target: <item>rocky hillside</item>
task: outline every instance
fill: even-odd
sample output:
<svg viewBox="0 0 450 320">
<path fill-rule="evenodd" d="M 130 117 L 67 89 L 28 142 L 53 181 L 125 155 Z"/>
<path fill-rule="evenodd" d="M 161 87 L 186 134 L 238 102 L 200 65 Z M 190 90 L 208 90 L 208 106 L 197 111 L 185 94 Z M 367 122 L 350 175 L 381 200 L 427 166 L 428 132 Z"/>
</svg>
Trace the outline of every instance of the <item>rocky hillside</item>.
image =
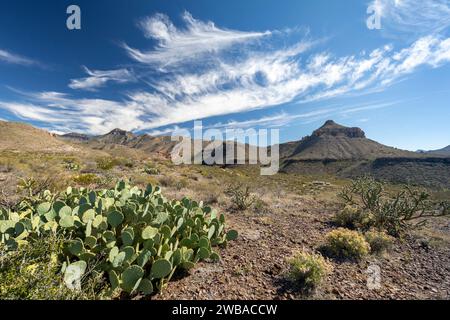
<svg viewBox="0 0 450 320">
<path fill-rule="evenodd" d="M 291 154 L 287 156 L 287 160 L 364 160 L 375 159 L 381 157 L 415 157 L 419 156 L 415 153 L 386 146 L 372 140 L 366 138 L 364 131 L 359 128 L 351 128 L 340 125 L 329 119 L 323 126 L 316 130 L 309 136 L 301 140 L 290 145 L 291 150 Z"/>
<path fill-rule="evenodd" d="M 0 121 L 0 151 L 31 151 L 50 152 L 59 153 L 72 152 L 77 150 L 77 148 L 56 138 L 56 136 L 44 130 L 38 129 L 30 125 L 21 123 L 9 122 Z"/>
<path fill-rule="evenodd" d="M 450 145 L 441 149 L 428 151 L 423 151 L 420 153 L 422 153 L 430 155 L 445 156 L 450 156 Z"/>
<path fill-rule="evenodd" d="M 332 121 L 327 121 L 322 127 L 300 141 L 279 146 L 285 156 L 282 163 L 282 171 L 289 173 L 329 175 L 336 175 L 340 177 L 351 178 L 363 175 L 370 174 L 378 179 L 396 183 L 401 183 L 424 186 L 434 188 L 450 188 L 450 159 L 441 154 L 418 153 L 401 150 L 383 145 L 367 138 L 364 132 L 359 128 L 350 128 L 339 125 Z"/>
</svg>

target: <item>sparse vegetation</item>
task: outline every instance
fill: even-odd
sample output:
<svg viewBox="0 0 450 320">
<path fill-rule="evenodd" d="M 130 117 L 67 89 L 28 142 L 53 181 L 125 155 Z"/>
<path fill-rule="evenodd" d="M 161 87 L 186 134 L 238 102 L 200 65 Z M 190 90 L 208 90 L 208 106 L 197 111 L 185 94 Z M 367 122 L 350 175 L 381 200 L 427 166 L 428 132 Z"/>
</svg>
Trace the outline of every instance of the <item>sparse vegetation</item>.
<svg viewBox="0 0 450 320">
<path fill-rule="evenodd" d="M 255 195 L 250 192 L 250 186 L 244 186 L 241 184 L 233 184 L 227 187 L 225 192 L 231 199 L 233 205 L 236 210 L 242 211 L 246 210 L 254 204 L 257 199 Z"/>
<path fill-rule="evenodd" d="M 107 286 L 105 280 L 100 274 L 92 272 L 85 275 L 81 280 L 82 286 L 82 290 L 71 290 L 63 284 L 63 274 L 60 272 L 61 266 L 58 262 L 58 253 L 62 250 L 64 239 L 50 232 L 48 235 L 40 236 L 35 239 L 31 239 L 29 243 L 25 243 L 19 247 L 16 251 L 11 251 L 2 243 L 0 243 L 0 299 L 19 299 L 44 300 L 101 299 L 106 292 Z"/>
<path fill-rule="evenodd" d="M 143 172 L 150 175 L 158 175 L 160 174 L 160 170 L 156 167 L 149 163 L 147 163 L 144 167 Z"/>
<path fill-rule="evenodd" d="M 78 171 L 80 168 L 80 166 L 78 162 L 73 158 L 66 157 L 68 158 L 63 159 L 63 167 L 68 170 L 71 171 Z"/>
<path fill-rule="evenodd" d="M 99 183 L 101 180 L 101 178 L 95 174 L 91 173 L 84 173 L 86 174 L 81 174 L 74 177 L 73 176 L 73 180 L 74 182 L 83 186 L 88 186 L 90 185 Z"/>
<path fill-rule="evenodd" d="M 302 164 L 303 171 L 293 171 L 272 176 L 261 176 L 259 167 L 250 165 L 226 167 L 194 165 L 175 166 L 161 151 L 152 152 L 150 144 L 143 148 L 91 140 L 82 143 L 62 142 L 57 138 L 32 133 L 27 135 L 27 141 L 5 139 L 0 142 L 0 198 L 1 216 L 9 216 L 9 212 L 18 213 L 28 226 L 29 222 L 24 214 L 35 213 L 40 203 L 63 201 L 74 211 L 79 206 L 57 197 L 64 194 L 68 185 L 72 185 L 72 192 L 80 186 L 95 191 L 97 198 L 94 210 L 97 216 L 98 204 L 105 199 L 104 193 L 115 189 L 116 180 L 125 179 L 143 191 L 149 183 L 154 186 L 164 184 L 163 192 L 169 207 L 178 202 L 185 209 L 182 198 L 203 200 L 204 206 L 230 212 L 228 224 L 240 230 L 243 238 L 226 247 L 213 247 L 224 259 L 220 264 L 209 258 L 189 272 L 178 266 L 164 294 L 156 294 L 153 299 L 299 299 L 302 293 L 311 294 L 311 299 L 369 299 L 374 297 L 404 299 L 448 297 L 448 284 L 441 279 L 448 277 L 449 217 L 442 216 L 435 219 L 424 217 L 406 222 L 412 226 L 402 231 L 403 239 L 398 240 L 389 236 L 385 227 L 376 227 L 373 210 L 366 209 L 357 192 L 352 194 L 352 201 L 343 201 L 336 194 L 350 182 L 330 170 L 331 165 L 352 176 L 351 162 L 331 161 L 325 165 L 319 159 L 315 165 Z M 122 232 L 127 227 L 112 228 L 107 221 L 108 210 L 102 211 L 101 216 L 106 217 L 107 231 L 113 231 L 116 243 L 109 248 L 95 227 L 90 229 L 100 247 L 92 248 L 86 235 L 88 223 L 83 221 L 83 214 L 74 216 L 74 227 L 64 228 L 60 226 L 61 216 L 56 214 L 51 224 L 46 217 L 42 218 L 42 234 L 38 236 L 31 232 L 23 239 L 8 242 L 9 249 L 4 245 L 0 252 L 0 299 L 99 299 L 103 298 L 140 299 L 143 295 L 129 294 L 122 289 L 126 262 L 116 274 L 122 283 L 112 292 L 109 272 L 105 272 L 98 263 L 111 266 L 109 254 L 113 247 L 119 248 L 118 261 L 131 250 L 123 243 Z M 336 269 L 317 282 L 302 280 L 321 268 L 320 255 L 306 251 L 311 255 L 318 255 L 317 259 L 304 256 L 297 260 L 301 276 L 295 277 L 287 272 L 295 268 L 286 257 L 300 248 L 317 248 L 324 242 L 330 227 L 345 227 L 364 237 L 372 255 L 389 252 L 389 257 L 355 258 L 338 250 L 331 251 L 321 250 L 325 261 Z M 395 285 L 395 291 L 385 285 L 374 293 L 365 287 L 367 264 L 382 262 L 382 283 Z M 449 189 L 426 189 L 432 195 L 425 201 L 441 215 L 449 211 Z M 84 260 L 87 267 L 81 281 L 81 290 L 69 290 L 64 283 L 63 263 L 75 270 L 84 270 Z M 224 194 L 224 186 L 240 186 L 242 193 L 255 198 L 245 210 L 238 210 L 230 193 Z M 382 185 L 380 203 L 395 201 L 397 193 L 406 189 L 399 185 L 387 183 Z M 137 204 L 134 193 L 129 201 L 117 196 L 115 206 L 121 212 L 130 209 L 142 212 L 141 204 Z M 132 246 L 136 253 L 142 251 L 146 241 L 141 241 L 142 229 L 147 222 L 133 224 L 134 237 Z M 428 177 L 436 174 L 427 170 L 423 176 L 405 166 L 408 177 L 402 170 L 395 173 L 407 180 L 413 176 L 427 185 L 433 183 Z M 97 159 L 113 159 L 116 165 L 104 171 L 97 166 Z M 78 255 L 67 251 L 71 244 L 79 244 L 78 239 L 83 243 L 83 253 Z M 148 279 L 153 263 L 153 256 L 144 268 L 144 279 Z M 156 215 L 166 204 L 153 203 L 149 210 Z M 384 180 L 393 170 L 388 160 L 384 166 L 391 170 L 375 176 Z M 410 230 L 416 223 L 426 219 L 429 223 L 422 228 Z M 145 165 L 160 170 L 159 174 L 145 173 Z M 448 184 L 446 172 L 436 178 L 443 185 Z M 58 198 L 41 200 L 46 188 L 53 192 L 45 194 Z M 159 280 L 151 280 L 154 292 L 158 291 Z M 65 166 L 65 162 L 79 165 L 79 170 Z M 323 171 L 316 174 L 314 165 L 325 166 Z M 89 201 L 89 191 L 85 189 L 83 197 Z M 160 225 L 149 224 L 161 232 Z M 199 214 L 200 210 L 193 208 L 192 214 Z M 8 232 L 15 232 L 17 222 Z M 20 178 L 33 176 L 21 183 Z M 138 265 L 135 259 L 129 267 Z M 195 254 L 200 249 L 191 247 Z M 77 282 L 67 281 L 76 287 Z M 431 290 L 422 290 L 426 285 Z M 167 249 L 163 244 L 161 252 Z M 91 252 L 96 258 L 89 258 Z"/>
<path fill-rule="evenodd" d="M 103 158 L 100 158 L 96 160 L 97 166 L 99 169 L 107 171 L 112 169 L 116 166 L 120 164 L 120 162 L 118 159 L 107 157 Z"/>
<path fill-rule="evenodd" d="M 366 256 L 370 253 L 370 246 L 363 236 L 360 232 L 342 228 L 338 228 L 330 232 L 326 235 L 325 242 L 322 249 L 326 254 L 335 257 L 344 258 L 348 258 L 358 260 Z"/>
<path fill-rule="evenodd" d="M 378 254 L 382 253 L 389 250 L 392 246 L 394 242 L 395 239 L 384 232 L 385 231 L 370 230 L 365 233 L 364 236 L 366 240 L 369 244 L 370 245 L 371 253 Z"/>
<path fill-rule="evenodd" d="M 290 267 L 288 276 L 290 280 L 300 287 L 304 290 L 310 290 L 315 288 L 321 284 L 326 276 L 330 273 L 333 269 L 332 265 L 323 258 L 320 254 L 304 252 L 304 251 L 296 254 L 291 258 L 288 261 Z"/>
<path fill-rule="evenodd" d="M 388 234 L 396 237 L 400 236 L 412 228 L 423 226 L 427 218 L 448 215 L 450 214 L 447 203 L 435 203 L 430 200 L 430 195 L 424 191 L 406 187 L 392 196 L 386 192 L 382 183 L 376 181 L 372 178 L 366 177 L 354 180 L 350 185 L 345 187 L 338 196 L 344 201 L 345 205 L 355 207 L 358 212 L 364 212 L 368 218 L 358 222 L 362 222 L 362 227 L 365 229 L 375 228 L 379 230 L 385 230 Z"/>
<path fill-rule="evenodd" d="M 360 208 L 356 207 L 357 206 L 346 205 L 342 210 L 338 211 L 334 217 L 335 224 L 341 227 L 352 229 L 365 228 L 369 222 L 370 218 L 368 211 L 364 211 Z"/>
</svg>

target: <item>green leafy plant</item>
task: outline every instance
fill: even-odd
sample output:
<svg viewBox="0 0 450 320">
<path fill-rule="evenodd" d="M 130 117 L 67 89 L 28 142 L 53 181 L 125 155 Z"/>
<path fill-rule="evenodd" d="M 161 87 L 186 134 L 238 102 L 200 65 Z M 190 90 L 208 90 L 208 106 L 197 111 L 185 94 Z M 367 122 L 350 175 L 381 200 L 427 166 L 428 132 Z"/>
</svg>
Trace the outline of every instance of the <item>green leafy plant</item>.
<svg viewBox="0 0 450 320">
<path fill-rule="evenodd" d="M 64 275 L 66 284 L 72 286 L 73 274 L 83 275 L 91 264 L 96 261 L 94 272 L 108 275 L 112 290 L 120 289 L 131 294 L 149 294 L 156 290 L 163 290 L 177 269 L 190 269 L 199 261 L 207 259 L 216 260 L 220 258 L 213 248 L 217 246 L 225 246 L 227 242 L 237 238 L 237 231 L 231 230 L 225 233 L 225 217 L 209 207 L 205 207 L 201 203 L 185 198 L 180 201 L 169 201 L 162 196 L 160 188 L 148 185 L 146 189 L 131 186 L 121 180 L 113 189 L 93 190 L 69 187 L 65 192 L 54 194 L 47 190 L 40 197 L 39 201 L 23 206 L 23 210 L 17 211 L 3 209 L 0 213 L 0 242 L 4 244 L 8 250 L 17 250 L 29 244 L 31 240 L 43 235 L 54 233 L 62 234 L 66 240 L 60 254 L 61 271 Z"/>
<path fill-rule="evenodd" d="M 299 252 L 289 259 L 288 258 L 288 262 L 290 267 L 288 276 L 290 280 L 294 282 L 301 287 L 306 290 L 313 289 L 319 285 L 324 279 L 333 269 L 332 265 L 323 258 L 320 254 L 304 252 Z"/>
<path fill-rule="evenodd" d="M 331 256 L 343 258 L 347 258 L 354 259 L 358 260 L 364 257 L 370 253 L 370 247 L 369 243 L 365 240 L 364 236 L 359 232 L 343 228 L 339 228 L 332 231 L 327 234 L 325 239 L 325 243 L 322 248 L 325 253 Z"/>
</svg>

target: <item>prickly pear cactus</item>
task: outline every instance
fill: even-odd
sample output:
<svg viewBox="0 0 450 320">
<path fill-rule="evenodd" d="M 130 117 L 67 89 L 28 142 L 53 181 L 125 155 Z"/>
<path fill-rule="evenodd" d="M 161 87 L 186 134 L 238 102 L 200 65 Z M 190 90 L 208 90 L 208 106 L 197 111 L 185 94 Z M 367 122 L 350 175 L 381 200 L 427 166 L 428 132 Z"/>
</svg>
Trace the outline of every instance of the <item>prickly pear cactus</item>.
<svg viewBox="0 0 450 320">
<path fill-rule="evenodd" d="M 93 191 L 83 188 L 69 188 L 63 193 L 55 194 L 45 191 L 41 197 L 32 203 L 28 202 L 21 207 L 20 213 L 0 208 L 0 240 L 12 251 L 27 242 L 47 233 L 61 233 L 68 238 L 62 251 L 62 271 L 67 279 L 71 280 L 72 272 L 81 266 L 84 272 L 91 261 L 98 261 L 94 266 L 95 271 L 104 272 L 110 282 L 112 290 L 120 289 L 132 294 L 150 294 L 156 290 L 162 290 L 178 268 L 187 270 L 195 266 L 198 261 L 207 260 L 218 261 L 220 257 L 213 247 L 226 245 L 228 241 L 235 240 L 238 235 L 233 229 L 225 233 L 225 217 L 209 207 L 186 198 L 180 201 L 169 201 L 161 195 L 161 189 L 150 185 L 144 190 L 132 186 L 121 180 L 114 189 Z"/>
</svg>

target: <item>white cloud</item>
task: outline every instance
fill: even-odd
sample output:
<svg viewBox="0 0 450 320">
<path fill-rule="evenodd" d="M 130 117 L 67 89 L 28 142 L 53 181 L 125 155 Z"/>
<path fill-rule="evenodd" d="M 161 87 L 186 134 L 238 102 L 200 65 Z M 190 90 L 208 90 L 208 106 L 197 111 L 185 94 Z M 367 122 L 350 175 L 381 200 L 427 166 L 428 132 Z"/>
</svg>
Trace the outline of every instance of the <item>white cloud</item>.
<svg viewBox="0 0 450 320">
<path fill-rule="evenodd" d="M 129 70 L 125 69 L 109 70 L 103 71 L 95 70 L 91 70 L 86 67 L 83 68 L 88 75 L 88 77 L 77 79 L 72 79 L 69 85 L 70 88 L 74 89 L 78 89 L 91 91 L 104 86 L 109 82 L 124 83 L 130 82 L 135 80 L 134 76 Z"/>
<path fill-rule="evenodd" d="M 159 130 L 159 129 L 148 131 L 145 133 L 151 136 L 156 136 L 169 135 L 180 130 L 181 128 L 178 126 L 172 126 L 172 127 Z"/>
<path fill-rule="evenodd" d="M 217 27 L 213 22 L 204 22 L 194 19 L 189 12 L 185 12 L 182 17 L 186 25 L 186 29 L 178 29 L 169 19 L 166 15 L 161 14 L 157 14 L 141 21 L 140 25 L 146 37 L 156 40 L 159 44 L 151 51 L 143 51 L 132 48 L 125 44 L 124 46 L 130 56 L 134 59 L 142 63 L 157 65 L 162 67 L 169 66 L 174 66 L 182 62 L 188 61 L 229 48 L 234 45 L 241 44 L 267 36 L 272 32 L 247 32 L 225 29 Z"/>
<path fill-rule="evenodd" d="M 387 34 L 394 35 L 400 33 L 405 34 L 426 35 L 434 33 L 438 33 L 450 27 L 450 0 L 373 0 L 371 3 L 381 15 L 381 27 Z"/>
<path fill-rule="evenodd" d="M 277 106 L 289 103 L 303 103 L 383 89 L 410 74 L 420 67 L 438 67 L 450 61 L 450 39 L 434 35 L 422 37 L 406 48 L 395 50 L 393 46 L 386 45 L 367 53 L 337 57 L 329 51 L 310 53 L 311 48 L 316 48 L 319 42 L 308 40 L 302 41 L 274 50 L 271 42 L 275 36 L 263 40 L 270 42 L 253 43 L 255 39 L 262 38 L 267 33 L 250 33 L 220 29 L 213 24 L 194 20 L 187 12 L 184 17 L 188 27 L 181 30 L 172 25 L 166 16 L 156 15 L 142 25 L 146 35 L 159 41 L 156 49 L 145 54 L 146 59 L 136 59 L 141 62 L 134 70 L 139 70 L 139 79 L 149 84 L 152 88 L 144 87 L 137 91 L 128 92 L 126 98 L 121 101 L 75 98 L 59 92 L 22 93 L 23 103 L 0 101 L 0 108 L 5 109 L 21 118 L 44 122 L 60 131 L 83 131 L 93 134 L 101 134 L 118 127 L 127 130 L 145 131 L 153 130 L 154 134 L 160 134 L 164 131 L 157 128 L 173 126 L 192 120 L 233 114 Z M 123 69 L 108 71 L 93 71 L 86 69 L 89 77 L 72 80 L 72 87 L 80 89 L 95 89 L 110 81 L 120 82 L 127 78 L 129 71 Z M 223 125 L 245 126 L 263 124 L 282 125 L 301 116 L 279 115 L 250 120 L 245 123 L 231 122 Z M 176 63 L 185 62 L 189 55 L 189 68 L 182 67 L 162 71 L 159 64 L 172 60 Z M 233 51 L 230 59 L 226 54 L 235 43 L 245 44 L 252 41 L 252 46 L 238 53 Z M 210 52 L 218 53 L 206 64 L 203 55 Z M 311 118 L 323 116 L 316 113 Z"/>
<path fill-rule="evenodd" d="M 26 103 L 20 103 L 4 101 L 0 101 L 0 108 L 6 110 L 20 118 L 26 120 L 40 121 L 46 127 L 52 126 L 54 130 L 66 132 L 84 132 L 90 134 L 103 134 L 110 131 L 115 128 L 121 128 L 125 130 L 136 130 L 141 127 L 146 123 L 141 119 L 146 115 L 141 106 L 129 105 L 123 102 L 101 99 L 76 99 L 62 93 L 54 92 L 42 92 L 40 93 L 28 93 L 23 96 L 28 100 Z"/>
<path fill-rule="evenodd" d="M 13 103 L 0 101 L 0 107 L 7 110 L 24 119 L 40 121 L 54 125 L 57 130 L 64 128 L 68 131 L 85 131 L 92 134 L 105 133 L 117 127 L 127 130 L 152 130 L 193 120 L 266 108 L 292 102 L 301 103 L 332 98 L 387 86 L 422 66 L 436 67 L 450 60 L 450 40 L 436 37 L 423 37 L 409 47 L 396 51 L 388 46 L 357 56 L 334 57 L 330 54 L 318 53 L 307 59 L 300 59 L 311 45 L 305 42 L 283 50 L 260 52 L 233 63 L 227 63 L 222 61 L 206 72 L 173 74 L 154 86 L 154 90 L 133 92 L 122 101 L 73 98 L 60 92 L 43 92 L 23 95 L 27 103 Z M 283 124 L 286 120 L 287 115 L 278 115 L 271 118 L 257 120 L 265 125 L 270 122 Z M 256 121 L 250 121 L 246 125 L 254 125 Z M 239 125 L 237 122 L 226 125 Z"/>
<path fill-rule="evenodd" d="M 5 62 L 11 64 L 16 64 L 26 66 L 38 64 L 37 62 L 33 60 L 14 53 L 4 50 L 0 49 L 0 62 Z"/>
<path fill-rule="evenodd" d="M 207 71 L 198 73 L 182 73 L 171 76 L 153 85 L 156 92 L 138 92 L 129 95 L 130 100 L 140 105 L 145 105 L 152 117 L 147 126 L 153 128 L 202 118 L 249 111 L 274 106 L 298 100 L 306 102 L 330 98 L 360 91 L 387 86 L 421 66 L 427 65 L 435 67 L 449 61 L 449 40 L 436 37 L 423 37 L 409 47 L 394 53 L 390 45 L 377 49 L 366 55 L 348 56 L 337 58 L 321 53 L 314 56 L 306 63 L 300 63 L 301 56 L 309 46 L 306 42 L 294 48 L 272 52 L 254 53 L 242 61 L 231 63 L 222 61 Z"/>
</svg>

